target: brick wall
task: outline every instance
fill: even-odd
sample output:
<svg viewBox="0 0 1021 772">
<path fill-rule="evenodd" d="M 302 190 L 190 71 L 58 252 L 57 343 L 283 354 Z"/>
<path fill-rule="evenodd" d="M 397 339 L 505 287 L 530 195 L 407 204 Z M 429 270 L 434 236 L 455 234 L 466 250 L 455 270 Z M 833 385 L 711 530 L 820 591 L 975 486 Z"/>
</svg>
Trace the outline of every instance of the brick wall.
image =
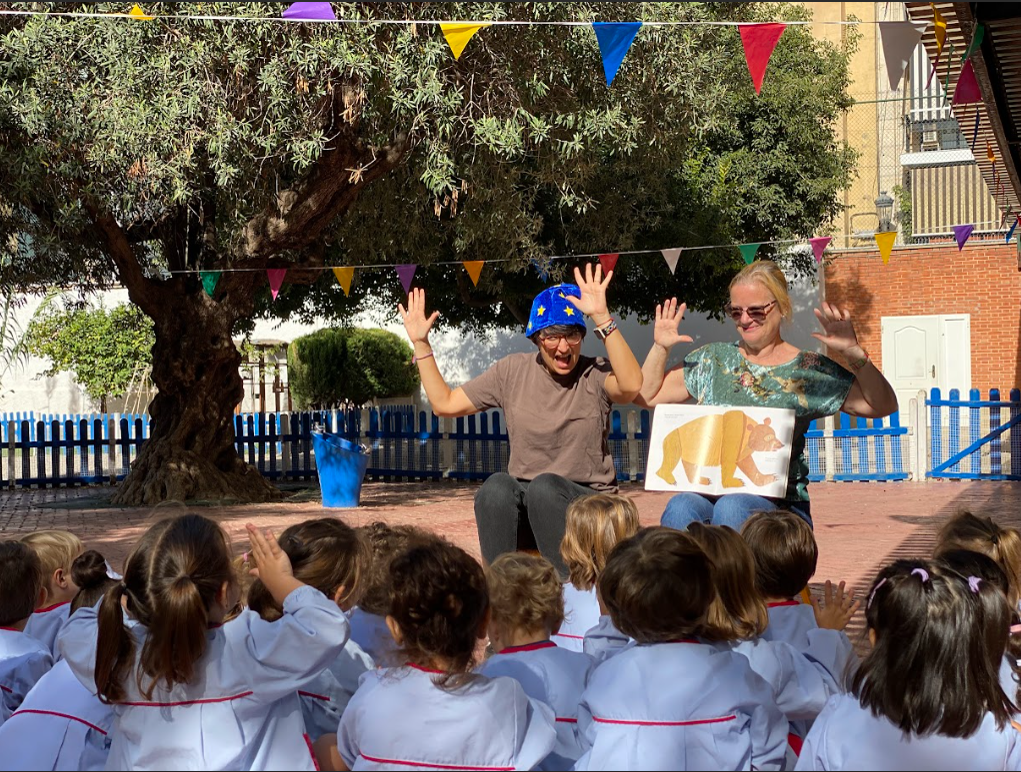
<svg viewBox="0 0 1021 772">
<path fill-rule="evenodd" d="M 851 310 L 860 341 L 878 365 L 882 367 L 881 320 L 883 316 L 931 315 L 962 313 L 971 314 L 972 388 L 978 388 L 985 394 L 991 387 L 1005 390 L 1021 384 L 1021 279 L 1017 245 L 1005 244 L 1001 238 L 994 241 L 969 241 L 961 252 L 955 243 L 895 248 L 888 264 L 883 265 L 877 250 L 844 251 L 827 254 L 823 292 L 828 301 Z"/>
</svg>

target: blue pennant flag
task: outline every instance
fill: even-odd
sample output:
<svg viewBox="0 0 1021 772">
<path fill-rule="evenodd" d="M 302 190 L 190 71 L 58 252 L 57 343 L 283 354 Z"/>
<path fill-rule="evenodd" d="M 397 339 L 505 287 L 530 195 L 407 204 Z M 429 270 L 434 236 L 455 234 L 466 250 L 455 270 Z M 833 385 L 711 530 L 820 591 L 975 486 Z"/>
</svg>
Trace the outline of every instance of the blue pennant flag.
<svg viewBox="0 0 1021 772">
<path fill-rule="evenodd" d="M 1018 224 L 1019 220 L 1021 220 L 1021 216 L 1019 216 L 1014 222 L 1006 235 L 1005 243 L 1009 243 L 1011 239 Z"/>
<path fill-rule="evenodd" d="M 607 85 L 611 84 L 620 67 L 623 60 L 643 22 L 624 22 L 620 23 L 604 22 L 593 22 L 592 26 L 600 48 Z"/>
</svg>

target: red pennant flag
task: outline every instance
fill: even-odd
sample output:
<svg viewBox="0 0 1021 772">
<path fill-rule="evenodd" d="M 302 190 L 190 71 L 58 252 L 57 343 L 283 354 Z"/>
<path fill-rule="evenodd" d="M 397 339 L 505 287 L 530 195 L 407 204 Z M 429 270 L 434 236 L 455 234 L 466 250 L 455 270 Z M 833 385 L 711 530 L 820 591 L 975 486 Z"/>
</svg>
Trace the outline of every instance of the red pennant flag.
<svg viewBox="0 0 1021 772">
<path fill-rule="evenodd" d="M 973 68 L 972 60 L 969 58 L 962 68 L 960 76 L 956 86 L 952 102 L 952 105 L 977 103 L 982 101 L 981 92 Z"/>
<path fill-rule="evenodd" d="M 617 262 L 619 257 L 619 253 L 611 253 L 607 254 L 601 254 L 598 258 L 601 265 L 604 277 L 612 271 L 613 271 Z"/>
<path fill-rule="evenodd" d="M 782 23 L 758 23 L 756 24 L 740 24 L 739 29 L 746 57 L 746 61 L 756 93 L 760 94 L 765 72 L 771 56 L 780 37 L 785 29 L 786 25 Z"/>
<path fill-rule="evenodd" d="M 825 250 L 832 238 L 828 236 L 826 237 L 814 237 L 809 240 L 812 247 L 817 263 L 821 262 Z"/>
<path fill-rule="evenodd" d="M 272 295 L 272 299 L 275 301 L 278 295 L 288 269 L 267 269 L 268 278 Z"/>
</svg>

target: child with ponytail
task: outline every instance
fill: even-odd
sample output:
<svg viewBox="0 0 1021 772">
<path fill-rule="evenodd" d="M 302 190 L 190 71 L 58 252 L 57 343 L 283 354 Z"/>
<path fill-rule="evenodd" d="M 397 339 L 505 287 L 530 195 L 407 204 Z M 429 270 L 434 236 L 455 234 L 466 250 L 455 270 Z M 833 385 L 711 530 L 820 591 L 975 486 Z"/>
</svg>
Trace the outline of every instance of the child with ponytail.
<svg viewBox="0 0 1021 772">
<path fill-rule="evenodd" d="M 226 535 L 212 519 L 187 513 L 153 527 L 161 530 L 145 556 L 134 553 L 125 568 L 125 579 L 107 592 L 98 608 L 80 608 L 64 626 L 57 645 L 77 678 L 112 706 L 116 716 L 108 769 L 201 769 L 214 770 L 315 769 L 296 695 L 338 656 L 348 637 L 348 622 L 335 602 L 293 576 L 289 559 L 270 532 L 263 534 L 248 525 L 256 574 L 284 613 L 278 621 L 268 622 L 250 610 L 225 624 L 221 623 L 237 601 L 237 584 Z M 125 625 L 122 599 L 135 622 Z"/>
</svg>

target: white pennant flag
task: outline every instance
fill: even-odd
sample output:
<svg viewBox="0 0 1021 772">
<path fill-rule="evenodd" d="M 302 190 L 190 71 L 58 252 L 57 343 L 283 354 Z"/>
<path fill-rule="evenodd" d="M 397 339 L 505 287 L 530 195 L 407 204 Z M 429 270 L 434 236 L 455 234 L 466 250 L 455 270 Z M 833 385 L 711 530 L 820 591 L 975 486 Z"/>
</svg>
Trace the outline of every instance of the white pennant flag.
<svg viewBox="0 0 1021 772">
<path fill-rule="evenodd" d="M 878 23 L 889 81 L 891 90 L 896 91 L 900 83 L 911 55 L 920 41 L 928 23 L 917 21 L 890 21 Z"/>
<path fill-rule="evenodd" d="M 681 248 L 675 248 L 671 249 L 660 250 L 669 267 L 672 275 L 674 274 L 676 269 L 677 263 L 682 250 Z"/>
</svg>

